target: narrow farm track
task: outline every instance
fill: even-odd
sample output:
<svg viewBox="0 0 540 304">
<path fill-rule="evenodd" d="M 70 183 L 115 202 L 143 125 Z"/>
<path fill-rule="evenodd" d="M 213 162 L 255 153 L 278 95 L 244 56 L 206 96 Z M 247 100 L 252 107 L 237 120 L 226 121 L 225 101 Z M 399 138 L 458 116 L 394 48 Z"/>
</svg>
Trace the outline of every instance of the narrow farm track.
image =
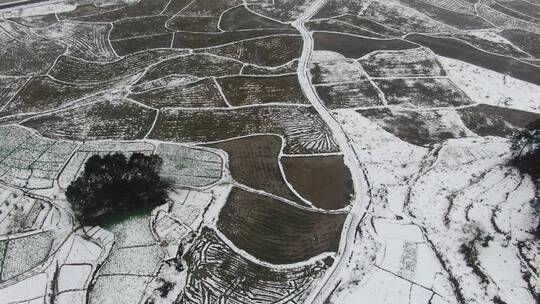
<svg viewBox="0 0 540 304">
<path fill-rule="evenodd" d="M 347 267 L 347 257 L 351 255 L 353 248 L 352 244 L 356 233 L 356 228 L 363 219 L 370 204 L 370 192 L 369 185 L 360 163 L 352 146 L 351 142 L 339 123 L 332 115 L 318 96 L 310 80 L 310 70 L 309 66 L 314 47 L 314 41 L 312 36 L 306 27 L 305 22 L 311 18 L 325 5 L 328 0 L 319 0 L 315 2 L 296 20 L 292 24 L 301 34 L 303 41 L 303 47 L 297 72 L 300 84 L 304 93 L 310 102 L 324 121 L 332 131 L 336 141 L 343 153 L 345 165 L 350 169 L 353 182 L 354 196 L 349 214 L 346 219 L 342 233 L 339 248 L 337 254 L 337 258 L 332 266 L 325 274 L 320 283 L 310 295 L 305 303 L 323 303 L 331 293 L 335 286 L 337 275 Z"/>
</svg>

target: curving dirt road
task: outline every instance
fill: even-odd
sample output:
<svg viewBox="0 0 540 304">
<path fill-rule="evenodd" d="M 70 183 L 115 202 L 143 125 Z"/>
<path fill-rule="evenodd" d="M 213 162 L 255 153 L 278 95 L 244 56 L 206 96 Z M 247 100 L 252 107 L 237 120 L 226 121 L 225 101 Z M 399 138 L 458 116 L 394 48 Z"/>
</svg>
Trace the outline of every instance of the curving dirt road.
<svg viewBox="0 0 540 304">
<path fill-rule="evenodd" d="M 323 303 L 331 293 L 335 286 L 335 282 L 337 275 L 347 267 L 347 257 L 351 255 L 353 248 L 352 244 L 356 233 L 356 228 L 362 220 L 370 204 L 370 193 L 369 186 L 364 172 L 348 137 L 341 127 L 339 123 L 331 114 L 320 99 L 310 81 L 310 70 L 309 65 L 313 51 L 314 45 L 313 38 L 304 23 L 311 18 L 325 5 L 328 0 L 317 0 L 296 20 L 291 24 L 300 32 L 303 39 L 303 48 L 297 72 L 299 80 L 305 95 L 324 121 L 331 129 L 336 141 L 343 153 L 345 165 L 350 169 L 352 177 L 354 191 L 355 195 L 351 204 L 351 210 L 345 222 L 336 259 L 333 265 L 326 273 L 321 282 L 311 294 L 306 301 L 306 303 Z"/>
</svg>

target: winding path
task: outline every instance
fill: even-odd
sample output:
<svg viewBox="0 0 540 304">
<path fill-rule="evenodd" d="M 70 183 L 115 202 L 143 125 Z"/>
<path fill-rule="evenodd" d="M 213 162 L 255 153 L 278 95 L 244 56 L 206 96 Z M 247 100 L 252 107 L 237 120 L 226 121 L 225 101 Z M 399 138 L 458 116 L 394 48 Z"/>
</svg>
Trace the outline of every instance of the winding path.
<svg viewBox="0 0 540 304">
<path fill-rule="evenodd" d="M 353 246 L 352 246 L 356 232 L 356 228 L 362 220 L 370 204 L 370 200 L 369 185 L 360 163 L 349 139 L 339 123 L 331 114 L 320 99 L 310 81 L 310 70 L 309 65 L 313 51 L 314 45 L 313 38 L 304 23 L 311 18 L 325 5 L 328 0 L 317 0 L 308 7 L 302 16 L 301 16 L 291 24 L 301 33 L 303 41 L 303 48 L 297 72 L 300 83 L 305 95 L 324 121 L 332 131 L 336 141 L 343 153 L 345 165 L 350 169 L 353 182 L 355 196 L 351 203 L 352 207 L 344 225 L 341 237 L 340 244 L 337 254 L 338 257 L 331 268 L 327 271 L 321 282 L 311 294 L 306 301 L 306 303 L 323 303 L 331 293 L 335 286 L 334 282 L 338 274 L 345 270 L 347 266 L 347 258 L 352 254 Z"/>
</svg>

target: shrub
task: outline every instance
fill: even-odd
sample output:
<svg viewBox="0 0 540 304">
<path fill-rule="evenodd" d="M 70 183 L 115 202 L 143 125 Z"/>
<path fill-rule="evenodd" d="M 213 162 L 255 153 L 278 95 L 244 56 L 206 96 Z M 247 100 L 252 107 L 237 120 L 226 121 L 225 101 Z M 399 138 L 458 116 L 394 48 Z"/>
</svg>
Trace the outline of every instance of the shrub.
<svg viewBox="0 0 540 304">
<path fill-rule="evenodd" d="M 158 155 L 147 156 L 141 153 L 134 153 L 128 161 L 126 156 L 119 153 L 102 156 L 98 155 L 91 156 L 86 163 L 83 174 L 69 185 L 66 192 L 66 196 L 81 224 L 95 224 L 105 217 L 135 208 L 148 207 L 163 204 L 167 198 L 167 191 L 170 187 L 169 183 L 161 179 L 159 175 L 163 161 Z"/>
<path fill-rule="evenodd" d="M 536 192 L 537 193 L 534 202 L 534 206 L 539 212 L 540 210 L 540 150 L 540 120 L 536 120 L 529 124 L 512 139 L 512 148 L 514 155 L 511 164 L 518 168 L 522 173 L 529 174 L 533 179 L 537 187 Z M 537 227 L 535 233 L 536 237 L 540 239 L 540 219 L 539 217 Z"/>
</svg>

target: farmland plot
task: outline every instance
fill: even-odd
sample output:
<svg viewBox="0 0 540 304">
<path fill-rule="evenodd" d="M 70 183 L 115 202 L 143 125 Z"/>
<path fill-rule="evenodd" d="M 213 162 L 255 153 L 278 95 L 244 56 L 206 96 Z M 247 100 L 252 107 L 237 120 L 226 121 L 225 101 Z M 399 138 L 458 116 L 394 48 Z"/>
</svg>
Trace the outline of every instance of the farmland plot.
<svg viewBox="0 0 540 304">
<path fill-rule="evenodd" d="M 296 74 L 289 74 L 289 75 L 266 77 L 256 77 L 238 76 L 222 78 L 218 79 L 218 82 L 221 87 L 226 98 L 231 105 L 236 106 L 270 103 L 303 104 L 308 104 L 309 102 L 306 98 L 303 93 Z"/>
<path fill-rule="evenodd" d="M 293 156 L 280 158 L 283 166 L 283 171 L 285 176 L 288 181 L 297 192 L 312 203 L 316 207 L 329 210 L 339 209 L 347 206 L 352 198 L 353 194 L 351 174 L 349 170 L 345 165 L 343 161 L 343 157 L 338 155 L 332 155 L 328 156 L 313 156 L 303 157 Z"/>
<path fill-rule="evenodd" d="M 126 56 L 120 59 L 114 61 L 103 63 L 91 62 L 85 61 L 75 57 L 65 56 L 61 56 L 49 74 L 56 79 L 72 83 L 78 83 L 82 84 L 108 82 L 119 79 L 142 72 L 149 66 L 153 65 L 166 59 L 178 56 L 185 54 L 185 52 L 173 50 L 150 50 Z"/>
<path fill-rule="evenodd" d="M 277 35 L 262 38 L 247 40 L 205 50 L 207 52 L 213 54 L 230 58 L 241 61 L 245 63 L 256 64 L 264 66 L 274 67 L 282 65 L 299 57 L 301 52 L 301 38 L 297 35 Z"/>
<path fill-rule="evenodd" d="M 343 34 L 323 32 L 314 32 L 315 50 L 324 50 L 336 52 L 341 54 L 348 58 L 352 58 L 357 59 L 377 50 L 403 50 L 416 48 L 417 46 L 401 39 L 379 39 Z"/>
<path fill-rule="evenodd" d="M 3 109 L 11 100 L 17 93 L 20 88 L 24 85 L 28 78 L 12 77 L 8 77 L 4 78 L 0 78 L 0 109 Z"/>
<path fill-rule="evenodd" d="M 67 160 L 72 152 L 76 147 L 75 143 L 63 141 L 55 141 L 42 138 L 23 128 L 14 126 L 5 126 L 0 128 L 0 138 L 2 145 L 0 148 L 0 180 L 8 184 L 21 187 L 25 187 L 29 189 L 41 189 L 52 188 L 55 180 L 60 172 L 63 165 Z"/>
<path fill-rule="evenodd" d="M 116 100 L 105 101 L 68 109 L 50 114 L 47 114 L 26 120 L 23 125 L 35 129 L 41 134 L 49 137 L 73 140 L 123 139 L 126 140 L 143 138 L 149 131 L 157 113 L 155 110 L 140 106 L 129 101 L 116 99 Z"/>
<path fill-rule="evenodd" d="M 47 27 L 35 30 L 35 33 L 52 41 L 56 41 L 67 46 L 66 55 L 74 56 L 85 60 L 100 61 L 110 61 L 116 59 L 117 57 L 109 43 L 109 33 L 113 26 L 109 24 L 93 24 L 67 21 L 63 21 Z"/>
<path fill-rule="evenodd" d="M 288 264 L 302 261 L 326 252 L 335 252 L 339 245 L 339 237 L 346 214 L 326 214 L 313 211 L 304 210 L 263 195 L 253 193 L 237 188 L 233 188 L 226 204 L 220 213 L 217 226 L 235 245 L 257 258 L 275 264 Z"/>
<path fill-rule="evenodd" d="M 125 56 L 156 48 L 157 49 L 164 49 L 168 48 L 173 44 L 174 33 L 166 33 L 152 36 L 142 36 L 117 40 L 111 40 L 111 44 L 115 51 L 119 56 Z"/>
<path fill-rule="evenodd" d="M 252 135 L 254 136 L 244 137 L 216 143 L 208 145 L 210 147 L 223 150 L 227 152 L 229 159 L 229 168 L 233 179 L 238 182 L 253 189 L 262 190 L 266 192 L 297 203 L 301 205 L 307 205 L 288 187 L 281 170 L 279 156 L 282 148 L 283 142 L 280 137 L 273 135 Z"/>
<path fill-rule="evenodd" d="M 223 13 L 220 20 L 220 28 L 225 31 L 233 31 L 251 29 L 288 29 L 292 30 L 292 27 L 290 25 L 281 23 L 263 16 L 255 14 L 248 9 L 244 6 L 239 6 L 228 10 Z"/>
<path fill-rule="evenodd" d="M 430 79 L 426 78 L 420 79 L 412 79 L 394 78 L 392 79 L 378 79 L 374 80 L 378 87 L 383 93 L 388 103 L 392 105 L 397 105 L 408 108 L 429 108 L 456 107 L 473 104 L 472 100 L 450 80 L 446 79 Z"/>
<path fill-rule="evenodd" d="M 170 141 L 185 142 L 199 142 L 218 141 L 240 136 L 244 136 L 255 133 L 275 133 L 283 135 L 286 140 L 285 153 L 316 153 L 333 152 L 338 151 L 331 132 L 314 110 L 309 107 L 283 106 L 269 106 L 267 107 L 254 107 L 225 110 L 189 110 L 165 109 L 161 111 L 154 128 L 149 135 L 148 138 Z"/>
<path fill-rule="evenodd" d="M 188 147 L 172 144 L 160 144 L 154 152 L 163 158 L 163 169 L 160 174 L 165 177 L 171 179 L 174 184 L 193 187 L 205 187 L 215 183 L 222 178 L 222 174 L 223 160 L 220 155 L 212 151 L 196 148 Z"/>
<path fill-rule="evenodd" d="M 323 19 L 321 20 L 316 20 L 310 21 L 307 25 L 309 30 L 316 32 L 336 32 L 358 36 L 368 37 L 373 38 L 386 38 L 389 36 L 377 33 L 355 26 L 343 21 L 335 19 Z"/>
<path fill-rule="evenodd" d="M 389 1 L 313 0 L 114 0 L 95 3 L 64 3 L 16 9 L 0 18 L 0 216 L 0 302 L 15 303 L 99 304 L 242 303 L 358 303 L 359 299 L 375 304 L 535 303 L 538 249 L 532 235 L 538 217 L 529 205 L 534 193 L 532 180 L 507 165 L 510 155 L 508 138 L 540 114 L 535 40 L 539 31 L 536 0 L 504 0 L 475 2 L 471 0 L 393 0 Z M 93 227 L 79 228 L 64 194 L 69 184 L 80 175 L 89 156 L 122 153 L 128 157 L 135 153 L 159 155 L 163 161 L 160 176 L 172 185 L 165 205 L 116 215 Z"/>
<path fill-rule="evenodd" d="M 7 189 L 2 187 L 0 195 L 0 234 L 1 236 L 46 228 L 50 221 L 51 217 L 55 216 L 57 211 L 49 202 L 25 195 L 19 192 Z"/>
<path fill-rule="evenodd" d="M 157 108 L 170 107 L 194 108 L 217 107 L 228 107 L 228 105 L 222 96 L 216 84 L 213 80 L 208 78 L 201 80 L 184 84 L 174 84 L 174 77 L 172 83 L 139 93 L 129 95 L 129 97 L 151 107 Z"/>
<path fill-rule="evenodd" d="M 539 119 L 540 119 L 540 115 L 535 113 L 492 106 L 481 104 L 474 107 L 459 109 L 458 113 L 466 126 L 475 133 L 481 136 L 497 136 L 510 138 L 517 131 L 523 128 L 528 124 Z"/>
<path fill-rule="evenodd" d="M 431 76 L 445 76 L 446 72 L 433 53 L 428 49 L 422 48 L 400 51 L 377 51 L 359 60 L 366 73 L 373 77 L 403 77 L 422 76 L 426 77 Z"/>
<path fill-rule="evenodd" d="M 7 76 L 27 76 L 43 74 L 53 65 L 56 58 L 66 50 L 61 44 L 53 42 L 31 42 L 23 43 L 11 38 L 7 34 L 4 38 L 4 32 L 0 31 L 0 41 L 2 41 L 2 47 L 0 50 L 0 55 L 2 59 L 2 64 L 0 67 L 0 74 Z"/>
<path fill-rule="evenodd" d="M 27 236 L 0 241 L 5 244 L 1 246 L 5 247 L 4 256 L 1 271 L 0 280 L 3 281 L 10 279 L 27 271 L 37 266 L 47 258 L 52 246 L 53 238 L 53 233 L 49 231 L 37 233 Z"/>
<path fill-rule="evenodd" d="M 234 60 L 210 55 L 211 54 L 193 54 L 191 55 L 181 56 L 165 60 L 149 68 L 139 82 L 140 83 L 155 80 L 166 76 L 175 75 L 190 75 L 198 77 L 212 76 L 216 77 L 239 74 L 242 64 Z"/>
<path fill-rule="evenodd" d="M 90 292 L 90 303 L 131 303 L 138 302 L 141 298 L 147 285 L 150 281 L 162 259 L 162 253 L 150 229 L 150 219 L 149 212 L 145 210 L 135 213 L 122 215 L 112 219 L 104 225 L 115 235 L 116 240 L 111 250 L 111 253 L 105 263 L 100 269 L 97 277 L 95 281 L 95 285 Z M 117 291 L 122 289 L 129 288 L 130 292 L 123 293 L 120 297 L 116 296 Z"/>
<path fill-rule="evenodd" d="M 282 269 L 276 269 L 255 263 L 238 254 L 219 238 L 214 231 L 205 228 L 197 239 L 185 257 L 190 274 L 187 281 L 185 290 L 177 300 L 181 303 L 200 303 L 204 297 L 208 303 L 218 303 L 224 297 L 228 298 L 230 303 L 254 303 L 284 301 L 303 301 L 316 280 L 320 278 L 327 266 L 321 262 L 311 263 L 307 265 Z"/>
<path fill-rule="evenodd" d="M 369 109 L 367 110 L 357 110 L 360 114 L 376 122 L 384 129 L 405 141 L 414 144 L 423 146 L 444 141 L 450 138 L 458 138 L 475 135 L 471 131 L 466 128 L 460 118 L 454 110 L 438 110 L 418 112 L 412 111 L 388 109 Z"/>
<path fill-rule="evenodd" d="M 255 29 L 257 30 L 245 29 L 247 30 L 235 31 L 231 31 L 212 33 L 184 32 L 175 32 L 173 47 L 180 48 L 186 48 L 197 49 L 213 47 L 218 47 L 222 45 L 255 38 L 273 36 L 271 35 L 289 34 L 293 34 L 293 30 L 267 29 Z"/>
</svg>

